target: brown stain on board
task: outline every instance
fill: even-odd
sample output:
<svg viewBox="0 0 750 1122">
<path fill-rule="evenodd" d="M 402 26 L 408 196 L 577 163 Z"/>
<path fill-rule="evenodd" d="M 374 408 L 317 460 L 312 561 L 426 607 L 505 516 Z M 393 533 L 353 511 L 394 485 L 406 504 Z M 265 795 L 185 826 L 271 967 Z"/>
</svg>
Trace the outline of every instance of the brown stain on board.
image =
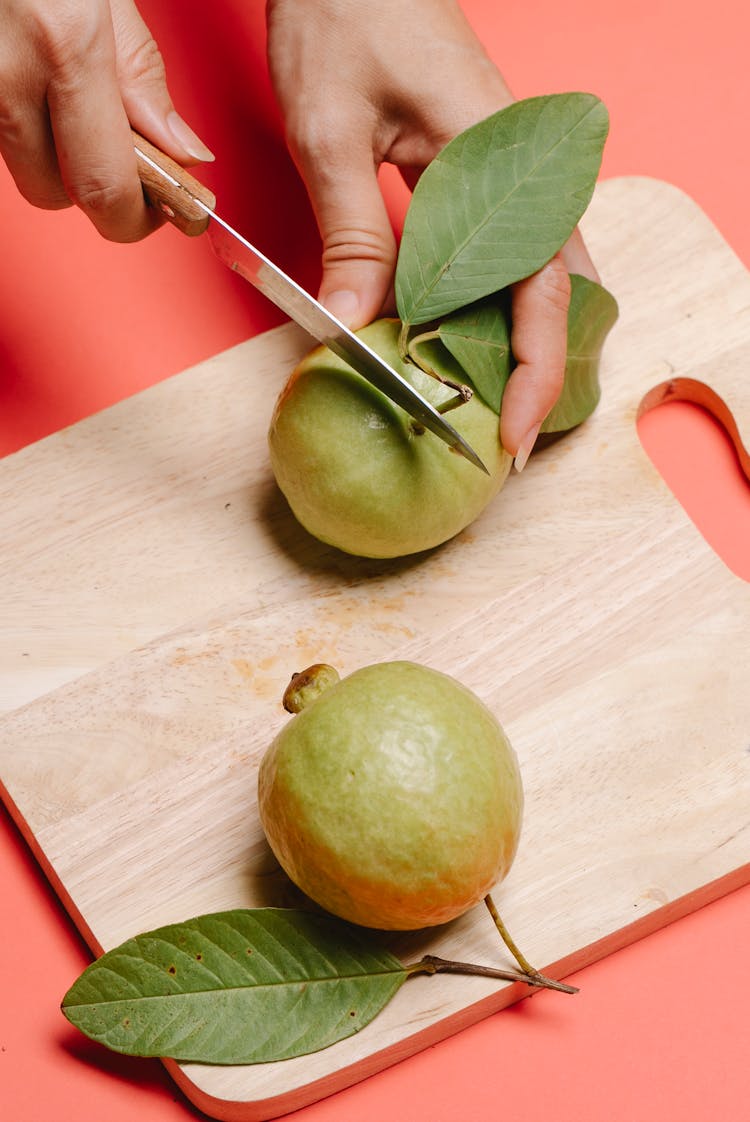
<svg viewBox="0 0 750 1122">
<path fill-rule="evenodd" d="M 171 664 L 176 667 L 183 667 L 190 666 L 215 659 L 220 653 L 219 647 L 215 644 L 191 651 L 186 647 L 180 647 L 176 649 L 170 660 Z"/>
<path fill-rule="evenodd" d="M 241 677 L 249 681 L 254 679 L 256 672 L 256 666 L 244 658 L 232 658 L 231 664 Z"/>
</svg>

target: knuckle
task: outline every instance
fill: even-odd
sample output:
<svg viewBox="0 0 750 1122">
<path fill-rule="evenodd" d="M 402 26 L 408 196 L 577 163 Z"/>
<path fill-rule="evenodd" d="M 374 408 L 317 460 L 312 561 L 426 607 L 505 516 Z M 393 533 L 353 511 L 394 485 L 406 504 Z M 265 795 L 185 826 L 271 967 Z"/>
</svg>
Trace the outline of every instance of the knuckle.
<svg viewBox="0 0 750 1122">
<path fill-rule="evenodd" d="M 166 72 L 163 57 L 155 40 L 150 36 L 143 40 L 121 59 L 118 59 L 118 70 L 129 80 L 137 84 L 156 85 L 164 83 L 166 79 Z"/>
<path fill-rule="evenodd" d="M 315 166 L 324 175 L 329 168 L 348 162 L 353 147 L 361 147 L 361 131 L 357 129 L 356 122 L 343 113 L 340 107 L 324 105 L 316 107 L 315 112 L 302 110 L 287 116 L 287 129 L 289 145 L 305 166 Z"/>
<path fill-rule="evenodd" d="M 93 214 L 102 214 L 116 207 L 121 203 L 123 192 L 122 186 L 114 181 L 93 175 L 74 183 L 70 188 L 70 194 L 76 204 L 83 209 Z"/>
<path fill-rule="evenodd" d="M 324 268 L 355 259 L 379 266 L 390 266 L 393 255 L 393 246 L 378 230 L 356 228 L 349 226 L 342 226 L 325 232 L 322 259 Z"/>
<path fill-rule="evenodd" d="M 130 184 L 115 176 L 108 176 L 102 173 L 90 173 L 68 185 L 68 194 L 71 199 L 91 220 L 104 236 L 117 241 L 132 241 L 143 235 L 133 227 L 132 215 L 136 212 Z"/>
<path fill-rule="evenodd" d="M 567 314 L 570 301 L 571 285 L 569 274 L 561 258 L 557 254 L 537 273 L 537 285 L 540 296 L 557 311 Z"/>
<path fill-rule="evenodd" d="M 22 197 L 32 206 L 39 209 L 54 211 L 70 208 L 73 204 L 61 184 L 29 182 L 16 180 L 16 184 Z"/>
<path fill-rule="evenodd" d="M 53 18 L 44 13 L 38 13 L 35 22 L 35 39 L 53 74 L 75 76 L 79 70 L 81 63 L 91 58 L 106 42 L 107 21 L 105 7 L 98 3 L 86 5 L 63 3 L 56 6 Z"/>
<path fill-rule="evenodd" d="M 304 166 L 315 166 L 325 170 L 340 157 L 341 145 L 334 131 L 321 118 L 300 125 L 295 129 L 290 131 L 290 144 Z"/>
<path fill-rule="evenodd" d="M 0 93 L 0 156 L 5 162 L 22 197 L 30 204 L 38 209 L 57 210 L 72 205 L 61 180 L 53 147 L 37 147 L 29 133 L 28 118 L 19 105 L 12 105 L 3 99 Z"/>
<path fill-rule="evenodd" d="M 4 150 L 16 150 L 22 148 L 24 142 L 26 129 L 26 117 L 19 102 L 12 102 L 4 96 L 0 90 L 0 147 Z"/>
</svg>

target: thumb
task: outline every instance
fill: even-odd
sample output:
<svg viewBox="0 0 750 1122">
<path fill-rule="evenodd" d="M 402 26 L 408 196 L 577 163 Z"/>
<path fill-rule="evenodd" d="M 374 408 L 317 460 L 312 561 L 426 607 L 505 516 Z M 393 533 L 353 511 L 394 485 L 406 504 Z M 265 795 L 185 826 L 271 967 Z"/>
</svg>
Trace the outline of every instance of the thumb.
<svg viewBox="0 0 750 1122">
<path fill-rule="evenodd" d="M 517 364 L 506 386 L 501 408 L 500 431 L 502 446 L 515 457 L 517 471 L 523 470 L 544 419 L 554 405 L 562 389 L 565 371 L 567 343 L 567 320 L 570 297 L 570 278 L 559 253 L 536 273 L 513 286 L 511 345 Z"/>
<path fill-rule="evenodd" d="M 350 328 L 358 328 L 370 322 L 380 314 L 392 283 L 396 259 L 396 241 L 378 181 L 371 149 L 341 150 L 339 156 L 324 161 L 314 158 L 300 159 L 300 167 L 316 216 L 323 244 L 322 264 L 323 271 L 319 294 L 320 301 Z"/>
<path fill-rule="evenodd" d="M 155 41 L 132 0 L 110 0 L 116 48 L 117 72 L 123 104 L 131 125 L 182 165 L 214 160 L 213 154 L 175 110 L 167 85 L 163 59 Z"/>
</svg>

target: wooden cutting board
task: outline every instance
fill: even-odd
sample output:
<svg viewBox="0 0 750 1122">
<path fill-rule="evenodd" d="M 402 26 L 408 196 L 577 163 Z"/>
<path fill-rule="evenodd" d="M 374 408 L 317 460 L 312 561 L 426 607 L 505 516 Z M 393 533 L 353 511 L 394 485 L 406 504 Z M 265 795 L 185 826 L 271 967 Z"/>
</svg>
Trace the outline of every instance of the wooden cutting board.
<svg viewBox="0 0 750 1122">
<path fill-rule="evenodd" d="M 410 657 L 455 675 L 484 699 L 504 724 L 519 754 L 527 795 L 524 833 L 516 865 L 495 896 L 506 921 L 532 962 L 562 976 L 750 880 L 750 589 L 713 554 L 644 454 L 635 429 L 638 411 L 670 396 L 696 399 L 725 419 L 750 477 L 750 277 L 697 206 L 677 190 L 655 180 L 623 179 L 600 184 L 583 230 L 622 316 L 605 349 L 602 404 L 585 426 L 535 455 L 477 522 L 453 542 L 424 556 L 386 563 L 351 559 L 314 541 L 296 524 L 273 485 L 264 436 L 276 393 L 309 341 L 290 325 L 255 339 L 0 462 L 0 530 L 5 547 L 0 572 L 1 772 L 8 806 L 94 952 L 151 927 L 214 909 L 296 901 L 266 848 L 254 806 L 258 758 L 285 719 L 279 698 L 292 672 L 321 659 L 347 673 L 371 661 Z M 166 1064 L 191 1100 L 218 1119 L 265 1119 L 298 1108 L 402 1058 L 526 995 L 519 988 L 475 978 L 412 979 L 374 1022 L 355 1037 L 313 1056 L 251 1068 Z M 486 913 L 481 908 L 444 929 L 389 940 L 408 961 L 427 951 L 496 965 L 508 962 Z"/>
</svg>

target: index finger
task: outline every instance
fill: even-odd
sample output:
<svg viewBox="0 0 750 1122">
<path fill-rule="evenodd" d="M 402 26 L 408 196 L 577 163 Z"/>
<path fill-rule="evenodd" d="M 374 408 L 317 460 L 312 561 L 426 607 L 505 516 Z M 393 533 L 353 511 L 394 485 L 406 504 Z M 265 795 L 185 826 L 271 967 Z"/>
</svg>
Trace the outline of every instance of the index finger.
<svg viewBox="0 0 750 1122">
<path fill-rule="evenodd" d="M 65 52 L 61 51 L 48 87 L 47 101 L 61 175 L 68 195 L 87 215 L 100 233 L 110 240 L 124 242 L 139 240 L 160 223 L 154 211 L 147 207 L 140 182 L 129 126 L 118 85 L 113 29 L 107 12 L 86 13 L 87 22 Z"/>
</svg>

